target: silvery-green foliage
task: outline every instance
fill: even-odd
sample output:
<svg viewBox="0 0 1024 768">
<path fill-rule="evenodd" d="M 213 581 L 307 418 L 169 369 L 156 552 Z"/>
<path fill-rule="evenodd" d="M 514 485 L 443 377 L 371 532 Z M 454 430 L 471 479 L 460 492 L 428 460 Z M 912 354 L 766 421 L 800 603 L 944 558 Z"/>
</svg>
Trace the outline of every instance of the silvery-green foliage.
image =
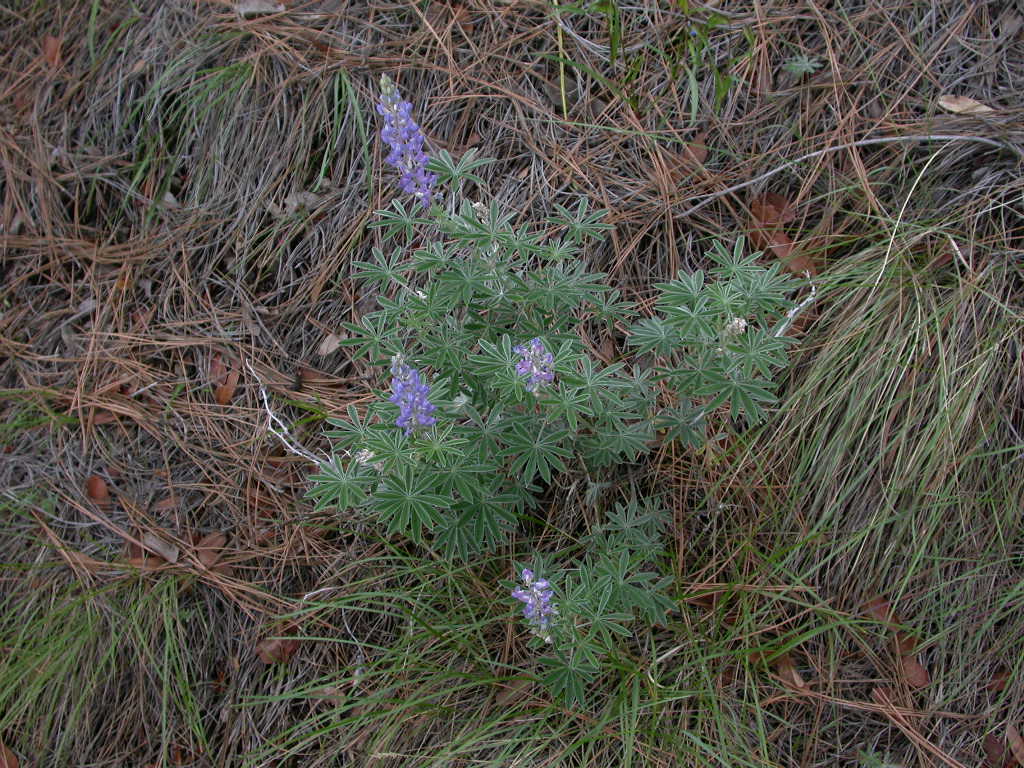
<svg viewBox="0 0 1024 768">
<path fill-rule="evenodd" d="M 795 284 L 776 263 L 766 268 L 757 263 L 761 253 L 745 254 L 744 240 L 740 237 L 731 251 L 717 240 L 706 255 L 716 264 L 707 275 L 701 269 L 691 273 L 680 272 L 676 279 L 658 286 L 657 315 L 634 324 L 628 342 L 638 353 L 656 355 L 655 379 L 667 381 L 676 396 L 675 402 L 661 409 L 656 417 L 659 429 L 695 447 L 703 442 L 702 422 L 705 416 L 723 405 L 732 413 L 752 422 L 763 420 L 766 408 L 774 402 L 772 373 L 786 364 L 786 350 L 792 340 L 781 333 L 784 314 L 792 305 L 787 296 Z"/>
<path fill-rule="evenodd" d="M 660 442 L 678 441 L 697 448 L 705 442 L 704 421 L 717 411 L 759 421 L 773 401 L 772 376 L 786 361 L 787 339 L 780 332 L 793 284 L 776 265 L 765 269 L 740 241 L 731 250 L 715 242 L 708 255 L 715 266 L 708 272 L 683 273 L 658 288 L 655 316 L 644 318 L 602 274 L 587 269 L 582 252 L 604 236 L 606 210 L 593 210 L 585 199 L 555 207 L 543 226 L 528 226 L 496 201 L 476 202 L 459 197 L 465 186 L 485 187 L 477 171 L 489 162 L 470 151 L 456 161 L 446 152 L 436 153 L 419 175 L 431 182 L 430 194 L 393 202 L 373 223 L 381 242 L 369 261 L 353 261 L 350 275 L 361 296 L 374 298 L 372 310 L 345 325 L 349 353 L 363 369 L 376 373 L 376 398 L 362 411 L 350 406 L 344 418 L 329 418 L 333 453 L 314 478 L 310 493 L 319 509 L 335 508 L 463 561 L 497 546 L 536 509 L 558 477 L 603 484 Z M 507 582 L 510 611 L 515 604 L 544 656 L 542 677 L 553 692 L 569 701 L 583 702 L 587 685 L 639 627 L 665 623 L 673 610 L 666 565 L 665 514 L 659 505 L 632 493 L 581 539 L 583 548 L 572 562 L 553 563 L 531 546 L 533 562 L 516 564 L 517 583 Z M 597 334 L 625 335 L 624 356 L 608 365 L 593 359 L 580 337 L 584 327 Z"/>
<path fill-rule="evenodd" d="M 783 69 L 790 74 L 797 76 L 801 76 L 814 73 L 823 66 L 821 61 L 816 57 L 811 57 L 804 54 L 799 54 L 792 57 L 783 64 Z"/>
</svg>

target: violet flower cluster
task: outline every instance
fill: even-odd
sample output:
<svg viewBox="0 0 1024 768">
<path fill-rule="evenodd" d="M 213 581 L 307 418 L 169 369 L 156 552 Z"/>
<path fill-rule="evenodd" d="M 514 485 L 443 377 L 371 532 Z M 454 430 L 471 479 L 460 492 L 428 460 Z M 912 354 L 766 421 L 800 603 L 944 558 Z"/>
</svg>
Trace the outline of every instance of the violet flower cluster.
<svg viewBox="0 0 1024 768">
<path fill-rule="evenodd" d="M 406 365 L 401 356 L 394 356 L 392 360 L 391 372 L 392 376 L 391 388 L 393 393 L 389 401 L 399 406 L 400 413 L 396 421 L 396 425 L 405 429 L 405 434 L 409 435 L 414 429 L 435 424 L 437 419 L 432 415 L 437 407 L 429 401 L 430 386 L 422 380 L 418 370 Z"/>
<path fill-rule="evenodd" d="M 530 392 L 536 393 L 542 385 L 551 383 L 555 377 L 552 369 L 554 362 L 553 356 L 546 348 L 543 341 L 539 338 L 535 338 L 526 344 L 518 345 L 512 350 L 523 358 L 516 364 L 516 373 L 522 377 L 527 377 L 526 389 Z"/>
<path fill-rule="evenodd" d="M 512 591 L 512 597 L 524 603 L 523 614 L 529 624 L 531 632 L 548 643 L 552 642 L 551 629 L 553 618 L 558 615 L 557 606 L 552 603 L 553 592 L 547 579 L 536 579 L 533 572 L 529 569 L 523 569 L 521 576 L 523 587 Z"/>
<path fill-rule="evenodd" d="M 380 137 L 392 148 L 385 161 L 401 172 L 400 187 L 404 192 L 414 195 L 425 207 L 429 207 L 437 175 L 426 171 L 428 157 L 424 149 L 425 138 L 419 126 L 411 117 L 412 104 L 402 100 L 395 84 L 386 74 L 381 76 L 381 98 L 376 110 L 384 117 L 385 123 Z"/>
</svg>

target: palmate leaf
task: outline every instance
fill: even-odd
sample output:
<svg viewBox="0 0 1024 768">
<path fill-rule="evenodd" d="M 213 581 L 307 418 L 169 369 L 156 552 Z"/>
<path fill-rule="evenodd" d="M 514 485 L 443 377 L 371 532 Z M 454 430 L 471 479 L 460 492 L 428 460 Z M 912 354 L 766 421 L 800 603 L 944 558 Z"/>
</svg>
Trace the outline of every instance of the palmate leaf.
<svg viewBox="0 0 1024 768">
<path fill-rule="evenodd" d="M 462 502 L 453 507 L 454 514 L 446 515 L 436 530 L 435 540 L 448 556 L 457 555 L 464 560 L 479 552 L 492 551 L 503 542 L 507 531 L 514 524 L 515 516 L 510 510 L 514 509 L 517 499 L 513 494 L 496 492 L 482 495 L 475 503 Z"/>
<path fill-rule="evenodd" d="M 411 269 L 411 265 L 407 263 L 403 264 L 404 251 L 400 249 L 393 250 L 390 256 L 385 257 L 381 250 L 375 247 L 371 250 L 375 261 L 367 262 L 355 260 L 351 262 L 353 279 L 372 285 L 376 285 L 380 289 L 385 289 L 394 284 L 404 284 L 403 275 Z"/>
<path fill-rule="evenodd" d="M 502 457 L 511 459 L 509 472 L 523 483 L 530 483 L 538 474 L 547 482 L 551 482 L 552 470 L 565 471 L 564 459 L 571 457 L 571 452 L 560 444 L 568 437 L 568 431 L 549 426 L 537 428 L 532 434 L 531 425 L 516 423 L 506 437 L 509 447 L 501 453 Z"/>
<path fill-rule="evenodd" d="M 613 228 L 612 224 L 605 223 L 601 220 L 609 213 L 606 209 L 600 209 L 590 212 L 588 198 L 582 197 L 578 200 L 576 210 L 572 211 L 556 203 L 554 207 L 557 215 L 548 218 L 548 222 L 558 226 L 566 227 L 568 238 L 581 242 L 588 237 L 598 239 L 603 236 L 603 232 Z"/>
<path fill-rule="evenodd" d="M 605 282 L 607 276 L 602 273 L 588 273 L 583 262 L 557 262 L 529 273 L 522 282 L 531 302 L 538 305 L 548 312 L 556 313 L 560 310 L 573 310 L 584 300 L 592 302 L 602 293 L 609 290 Z"/>
<path fill-rule="evenodd" d="M 728 281 L 750 277 L 764 271 L 764 268 L 757 263 L 757 259 L 761 257 L 762 252 L 756 252 L 749 255 L 744 255 L 745 245 L 745 238 L 742 236 L 737 239 L 731 252 L 721 241 L 715 240 L 706 255 L 719 266 L 712 268 L 711 273 L 722 280 Z"/>
<path fill-rule="evenodd" d="M 728 402 L 730 408 L 730 415 L 743 415 L 749 423 L 763 421 L 766 415 L 761 405 L 775 402 L 775 398 L 770 389 L 773 383 L 765 380 L 750 378 L 742 378 L 726 375 L 709 374 L 695 394 L 712 396 L 712 400 L 704 407 L 709 411 Z"/>
<path fill-rule="evenodd" d="M 426 225 L 430 223 L 429 219 L 416 216 L 414 212 L 407 211 L 403 203 L 396 199 L 391 202 L 394 211 L 386 209 L 375 211 L 380 220 L 368 223 L 368 228 L 384 228 L 384 239 L 390 239 L 402 232 L 407 239 L 411 238 L 417 225 Z"/>
<path fill-rule="evenodd" d="M 702 293 L 705 277 L 703 271 L 699 270 L 692 273 L 680 272 L 675 280 L 654 286 L 660 293 L 656 303 L 659 308 L 686 306 L 696 302 Z"/>
<path fill-rule="evenodd" d="M 493 158 L 479 157 L 476 148 L 470 148 L 456 162 L 447 150 L 441 150 L 432 156 L 428 162 L 427 169 L 432 172 L 437 174 L 440 183 L 457 182 L 468 180 L 484 185 L 484 180 L 472 172 L 494 162 Z"/>
<path fill-rule="evenodd" d="M 337 429 L 326 431 L 326 436 L 337 441 L 336 446 L 345 449 L 361 447 L 370 437 L 373 426 L 368 418 L 361 418 L 357 409 L 349 404 L 346 409 L 347 419 L 328 417 L 326 421 Z"/>
<path fill-rule="evenodd" d="M 699 448 L 705 441 L 703 409 L 695 408 L 689 400 L 684 400 L 679 405 L 669 408 L 662 409 L 657 415 L 654 427 L 656 431 L 664 432 L 664 438 L 666 442 L 677 440 L 686 446 L 693 448 Z"/>
<path fill-rule="evenodd" d="M 772 368 L 785 366 L 787 362 L 786 347 L 793 341 L 788 337 L 778 337 L 756 329 L 748 329 L 746 332 L 731 340 L 726 347 L 742 375 L 749 378 L 758 374 L 767 379 L 771 376 Z"/>
<path fill-rule="evenodd" d="M 560 655 L 554 658 L 544 657 L 540 659 L 541 663 L 548 667 L 548 671 L 543 674 L 542 681 L 554 695 L 568 704 L 577 704 L 585 706 L 586 686 L 596 678 L 598 669 L 594 664 L 581 658 L 582 654 L 566 655 Z"/>
<path fill-rule="evenodd" d="M 637 354 L 643 354 L 653 352 L 660 355 L 667 355 L 681 343 L 678 332 L 672 328 L 660 317 L 654 317 L 641 320 L 632 326 L 626 344 L 637 348 Z"/>
<path fill-rule="evenodd" d="M 700 296 L 689 305 L 682 305 L 664 308 L 664 313 L 666 321 L 682 338 L 684 342 L 704 340 L 713 338 L 716 334 L 714 329 L 720 310 L 712 304 L 707 294 Z"/>
<path fill-rule="evenodd" d="M 394 322 L 384 313 L 378 312 L 363 316 L 359 324 L 347 322 L 342 322 L 342 326 L 350 335 L 340 341 L 340 346 L 354 347 L 353 357 L 369 357 L 371 361 L 389 357 L 401 350 L 402 339 L 396 336 Z"/>
<path fill-rule="evenodd" d="M 451 498 L 435 493 L 432 473 L 418 474 L 408 466 L 386 478 L 374 494 L 372 507 L 387 524 L 388 534 L 400 533 L 407 536 L 418 544 L 423 544 L 423 529 L 431 529 L 442 520 L 439 508 L 451 506 Z"/>
<path fill-rule="evenodd" d="M 373 477 L 364 472 L 354 461 L 346 467 L 342 464 L 339 455 L 333 455 L 329 461 L 320 464 L 320 471 L 309 478 L 312 484 L 305 497 L 315 499 L 315 510 L 334 508 L 343 510 L 358 506 L 366 499 L 367 489 L 373 481 Z"/>
</svg>

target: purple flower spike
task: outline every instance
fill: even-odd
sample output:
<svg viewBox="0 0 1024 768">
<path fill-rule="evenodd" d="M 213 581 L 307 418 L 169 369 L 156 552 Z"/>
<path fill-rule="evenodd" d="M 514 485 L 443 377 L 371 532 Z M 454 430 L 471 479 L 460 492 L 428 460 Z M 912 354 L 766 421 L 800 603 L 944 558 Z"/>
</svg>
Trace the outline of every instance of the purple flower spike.
<svg viewBox="0 0 1024 768">
<path fill-rule="evenodd" d="M 405 193 L 414 195 L 424 207 L 429 207 L 437 175 L 426 171 L 428 157 L 424 149 L 425 138 L 420 128 L 411 116 L 412 104 L 402 100 L 394 82 L 386 75 L 381 76 L 381 99 L 376 110 L 384 117 L 385 123 L 380 137 L 392 148 L 385 161 L 401 172 L 400 187 Z"/>
<path fill-rule="evenodd" d="M 543 341 L 539 338 L 535 338 L 526 344 L 518 345 L 512 350 L 517 354 L 521 355 L 522 359 L 516 364 L 516 373 L 523 377 L 529 377 L 526 386 L 527 391 L 536 393 L 542 385 L 549 384 L 554 380 L 554 374 L 552 367 L 554 362 L 553 356 L 546 348 Z"/>
<path fill-rule="evenodd" d="M 405 364 L 401 356 L 395 356 L 392 360 L 391 372 L 393 377 L 391 385 L 393 393 L 389 401 L 398 405 L 400 412 L 395 425 L 405 428 L 405 434 L 409 435 L 415 429 L 436 424 L 436 418 L 432 415 L 436 408 L 429 400 L 430 388 L 428 384 L 422 381 L 419 372 Z"/>
<path fill-rule="evenodd" d="M 523 614 L 529 624 L 531 632 L 541 638 L 548 643 L 552 642 L 551 628 L 553 617 L 558 615 L 557 606 L 552 603 L 553 592 L 547 579 L 534 579 L 534 573 L 529 569 L 523 569 L 521 576 L 523 588 L 512 590 L 512 597 L 524 603 Z"/>
</svg>

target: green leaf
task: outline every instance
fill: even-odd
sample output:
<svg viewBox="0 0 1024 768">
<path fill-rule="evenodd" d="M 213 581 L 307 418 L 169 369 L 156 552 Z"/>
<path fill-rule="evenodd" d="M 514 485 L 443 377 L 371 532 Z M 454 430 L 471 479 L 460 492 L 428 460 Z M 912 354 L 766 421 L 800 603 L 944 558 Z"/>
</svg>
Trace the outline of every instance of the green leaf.
<svg viewBox="0 0 1024 768">
<path fill-rule="evenodd" d="M 432 222 L 427 218 L 417 216 L 413 213 L 408 211 L 400 200 L 396 199 L 392 201 L 393 211 L 387 209 L 375 211 L 380 221 L 371 222 L 367 227 L 374 228 L 384 228 L 384 239 L 390 239 L 401 232 L 407 240 L 412 238 L 416 226 L 428 225 Z"/>
<path fill-rule="evenodd" d="M 530 483 L 538 474 L 547 482 L 551 481 L 552 470 L 565 471 L 564 459 L 571 457 L 571 452 L 560 444 L 569 436 L 567 430 L 542 425 L 533 435 L 529 426 L 521 422 L 514 424 L 511 432 L 507 435 L 508 447 L 500 456 L 511 460 L 509 470 L 510 475 L 518 476 L 522 483 Z"/>
<path fill-rule="evenodd" d="M 367 262 L 355 260 L 351 262 L 353 279 L 361 281 L 371 285 L 375 285 L 382 290 L 387 288 L 394 284 L 404 285 L 404 273 L 410 270 L 411 264 L 400 264 L 405 251 L 401 249 L 396 249 L 386 258 L 379 248 L 373 247 L 372 252 L 375 262 Z"/>
<path fill-rule="evenodd" d="M 626 344 L 637 348 L 637 354 L 643 354 L 651 352 L 661 355 L 666 355 L 672 352 L 681 342 L 679 333 L 671 327 L 660 317 L 644 318 L 632 326 Z"/>
<path fill-rule="evenodd" d="M 314 509 L 318 511 L 330 508 L 345 510 L 360 505 L 366 498 L 366 489 L 373 479 L 362 472 L 362 468 L 353 462 L 347 467 L 343 466 L 339 455 L 333 455 L 329 461 L 320 464 L 318 473 L 310 476 L 311 486 L 305 496 L 316 500 Z"/>
<path fill-rule="evenodd" d="M 440 183 L 459 182 L 467 180 L 473 181 L 481 186 L 485 184 L 484 180 L 472 172 L 496 161 L 491 158 L 479 157 L 476 148 L 469 148 L 456 162 L 447 150 L 441 150 L 428 160 L 427 169 L 432 172 L 437 174 Z"/>
<path fill-rule="evenodd" d="M 423 529 L 431 529 L 443 519 L 438 508 L 450 506 L 452 499 L 436 494 L 430 473 L 416 474 L 411 467 L 404 467 L 401 471 L 386 478 L 374 494 L 372 505 L 386 523 L 389 534 L 400 533 L 408 536 L 416 543 L 423 544 Z"/>
<path fill-rule="evenodd" d="M 555 658 L 544 657 L 540 659 L 541 663 L 550 669 L 542 676 L 542 682 L 554 695 L 570 705 L 576 704 L 584 707 L 586 699 L 586 686 L 596 678 L 599 669 L 593 664 L 581 659 L 579 654 L 565 656 L 560 654 Z"/>
</svg>

